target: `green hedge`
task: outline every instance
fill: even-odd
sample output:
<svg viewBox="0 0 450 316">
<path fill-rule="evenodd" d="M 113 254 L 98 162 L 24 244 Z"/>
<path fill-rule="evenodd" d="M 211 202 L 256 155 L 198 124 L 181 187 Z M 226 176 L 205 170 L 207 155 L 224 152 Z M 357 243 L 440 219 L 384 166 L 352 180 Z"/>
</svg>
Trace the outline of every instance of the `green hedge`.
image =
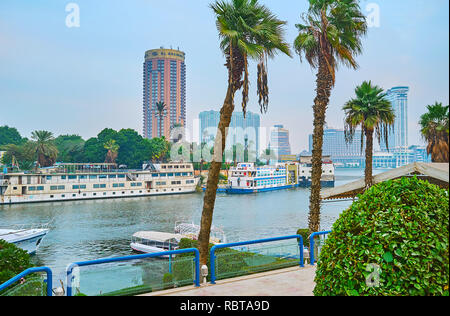
<svg viewBox="0 0 450 316">
<path fill-rule="evenodd" d="M 0 285 L 33 266 L 31 262 L 30 255 L 24 250 L 13 244 L 0 239 Z M 6 295 L 6 293 L 11 291 L 15 287 L 19 286 L 24 290 L 22 291 L 15 289 L 17 296 L 26 296 L 31 295 L 34 293 L 40 293 L 42 290 L 42 283 L 38 290 L 36 288 L 36 276 L 28 276 L 25 278 L 28 284 L 19 285 L 15 285 L 0 293 L 0 295 Z"/>
<path fill-rule="evenodd" d="M 316 283 L 314 295 L 448 295 L 449 271 L 449 192 L 425 181 L 413 177 L 384 182 L 369 189 L 354 202 L 349 209 L 343 212 L 333 226 L 332 231 L 321 251 L 315 279 Z M 376 276 L 375 266 L 369 267 L 371 263 L 379 266 L 379 280 Z"/>
</svg>

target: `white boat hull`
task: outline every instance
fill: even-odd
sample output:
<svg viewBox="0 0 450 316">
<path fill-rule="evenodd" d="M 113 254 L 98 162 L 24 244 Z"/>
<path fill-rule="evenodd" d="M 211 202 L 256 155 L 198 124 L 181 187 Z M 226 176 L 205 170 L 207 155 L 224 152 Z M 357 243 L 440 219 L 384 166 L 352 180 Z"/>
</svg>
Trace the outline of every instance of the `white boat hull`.
<svg viewBox="0 0 450 316">
<path fill-rule="evenodd" d="M 134 251 L 141 253 L 149 254 L 152 253 L 157 253 L 166 252 L 169 250 L 152 246 L 145 245 L 137 243 L 131 243 L 130 246 Z M 161 255 L 163 256 L 158 256 L 164 258 L 168 258 L 171 256 L 169 255 Z M 174 255 L 172 255 L 172 258 L 176 256 Z M 175 250 L 177 249 L 172 249 Z"/>
<path fill-rule="evenodd" d="M 93 200 L 122 198 L 143 197 L 157 196 L 166 195 L 187 194 L 196 192 L 196 185 L 192 185 L 190 186 L 186 186 L 173 189 L 161 190 L 154 189 L 148 190 L 133 191 L 129 190 L 107 191 L 103 194 L 96 192 L 84 192 L 80 193 L 50 194 L 25 195 L 7 196 L 0 196 L 0 205 L 18 204 L 27 203 L 59 202 L 64 201 Z"/>
<path fill-rule="evenodd" d="M 0 230 L 0 239 L 2 239 L 17 246 L 26 251 L 30 254 L 35 254 L 39 247 L 43 239 L 47 234 L 49 230 L 47 229 L 33 229 L 31 230 L 22 231 L 8 230 L 10 231 L 4 230 Z"/>
</svg>

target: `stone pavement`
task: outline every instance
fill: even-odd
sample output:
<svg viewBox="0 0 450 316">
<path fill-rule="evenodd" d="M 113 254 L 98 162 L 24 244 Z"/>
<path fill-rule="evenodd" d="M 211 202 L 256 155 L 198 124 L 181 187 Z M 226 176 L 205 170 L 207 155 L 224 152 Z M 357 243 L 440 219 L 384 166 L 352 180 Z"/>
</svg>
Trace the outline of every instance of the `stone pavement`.
<svg viewBox="0 0 450 316">
<path fill-rule="evenodd" d="M 190 286 L 151 293 L 142 296 L 312 296 L 314 287 L 315 266 L 305 265 L 305 268 L 295 267 L 267 272 L 252 275 L 217 281 L 215 285 L 210 285 L 209 283 L 198 288 Z"/>
</svg>

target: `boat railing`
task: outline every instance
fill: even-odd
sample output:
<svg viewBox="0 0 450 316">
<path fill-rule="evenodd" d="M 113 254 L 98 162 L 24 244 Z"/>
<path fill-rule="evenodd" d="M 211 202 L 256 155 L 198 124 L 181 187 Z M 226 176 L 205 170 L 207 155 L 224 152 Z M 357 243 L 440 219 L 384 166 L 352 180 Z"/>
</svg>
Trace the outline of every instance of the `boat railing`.
<svg viewBox="0 0 450 316">
<path fill-rule="evenodd" d="M 17 232 L 25 231 L 29 230 L 44 229 L 50 229 L 52 224 L 53 220 L 51 221 L 46 223 L 32 224 L 16 224 L 5 226 L 0 226 L 0 229 L 4 229 L 13 230 Z"/>
<path fill-rule="evenodd" d="M 301 235 L 289 235 L 291 236 L 286 236 L 271 238 L 247 241 L 231 243 L 218 244 L 213 246 L 210 251 L 210 256 L 211 274 L 210 283 L 214 285 L 217 277 L 216 273 L 218 265 L 217 259 L 223 256 L 226 262 L 226 257 L 239 255 L 235 252 L 231 252 L 222 254 L 217 254 L 216 251 L 220 249 L 229 248 L 259 244 L 265 244 L 294 239 L 297 239 L 299 256 L 299 260 L 298 263 L 300 267 L 304 267 L 304 252 L 303 239 Z M 263 270 L 268 268 L 266 261 L 271 260 L 276 260 L 277 255 L 275 255 L 269 251 L 270 255 L 250 256 L 247 258 L 242 257 L 242 260 L 247 260 L 252 261 L 252 258 L 256 262 L 260 259 L 261 263 L 249 262 L 250 265 L 256 268 L 261 267 Z M 296 256 L 290 253 L 290 249 L 285 253 L 279 252 L 278 259 L 284 259 L 285 262 L 281 261 L 279 265 L 290 265 Z M 229 271 L 222 271 L 222 275 L 230 275 L 237 272 Z M 250 253 L 248 246 L 247 249 L 240 249 Z"/>
</svg>

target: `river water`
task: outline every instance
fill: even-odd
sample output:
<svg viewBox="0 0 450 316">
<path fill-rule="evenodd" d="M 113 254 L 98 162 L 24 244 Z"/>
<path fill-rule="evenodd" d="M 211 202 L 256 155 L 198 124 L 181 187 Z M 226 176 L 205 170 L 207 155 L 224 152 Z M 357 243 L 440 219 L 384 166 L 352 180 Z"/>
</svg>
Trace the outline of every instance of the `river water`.
<svg viewBox="0 0 450 316">
<path fill-rule="evenodd" d="M 0 226 L 19 224 L 34 224 L 52 221 L 52 228 L 33 257 L 34 263 L 39 266 L 45 265 L 53 269 L 56 280 L 64 279 L 64 272 L 68 264 L 73 262 L 132 254 L 129 244 L 132 234 L 138 231 L 145 230 L 172 232 L 177 221 L 200 223 L 203 193 L 196 194 L 89 201 L 63 202 L 0 206 Z M 234 195 L 218 194 L 215 207 L 213 224 L 220 227 L 225 231 L 228 242 L 240 241 L 294 234 L 298 228 L 308 228 L 309 189 L 297 188 L 295 189 L 278 191 L 249 195 Z M 351 202 L 335 202 L 322 205 L 321 228 L 325 230 L 329 229 L 342 211 L 349 206 Z M 336 169 L 336 186 L 353 181 L 363 176 L 364 171 L 360 169 Z M 373 173 L 380 173 L 379 169 Z"/>
</svg>

